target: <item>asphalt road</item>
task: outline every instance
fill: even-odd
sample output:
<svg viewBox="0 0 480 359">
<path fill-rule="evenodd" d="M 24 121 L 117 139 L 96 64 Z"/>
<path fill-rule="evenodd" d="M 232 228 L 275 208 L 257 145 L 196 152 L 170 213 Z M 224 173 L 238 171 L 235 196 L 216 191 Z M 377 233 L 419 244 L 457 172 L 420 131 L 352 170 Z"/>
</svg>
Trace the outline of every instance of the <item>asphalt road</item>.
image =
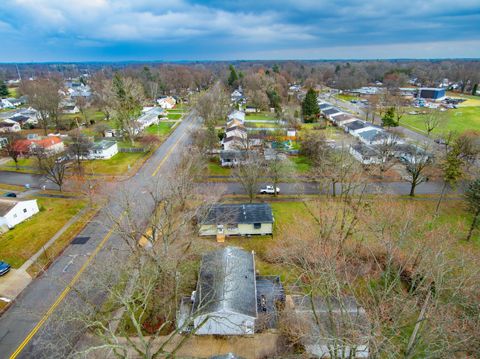
<svg viewBox="0 0 480 359">
<path fill-rule="evenodd" d="M 56 185 L 43 179 L 41 175 L 36 175 L 3 171 L 0 171 L 0 183 L 20 185 L 30 184 L 32 188 L 39 188 L 45 184 L 47 189 L 57 189 Z M 376 182 L 374 183 L 369 183 L 366 188 L 365 193 L 372 194 L 381 194 L 404 195 L 409 194 L 410 188 L 410 184 L 406 182 Z M 318 194 L 326 191 L 321 191 L 318 184 L 311 182 L 297 182 L 293 183 L 280 183 L 281 193 L 288 195 L 307 195 Z M 222 191 L 226 194 L 246 194 L 240 183 L 234 182 L 205 182 L 198 185 L 205 187 L 206 189 L 215 188 Z M 443 183 L 430 181 L 418 185 L 416 189 L 416 194 L 440 194 L 442 189 Z M 463 186 L 461 185 L 457 188 L 457 192 L 463 192 Z M 259 187 L 272 183 L 259 183 Z M 341 185 L 337 185 L 337 191 L 341 190 Z M 141 176 L 142 171 L 135 177 Z M 152 158 L 148 163 L 155 159 Z"/>
<path fill-rule="evenodd" d="M 47 349 L 41 344 L 49 341 L 49 329 L 52 314 L 61 309 L 65 302 L 75 303 L 75 290 L 71 290 L 80 278 L 93 277 L 102 265 L 112 265 L 124 255 L 125 243 L 112 229 L 112 218 L 120 217 L 124 210 L 121 205 L 123 197 L 127 195 L 133 199 L 133 208 L 140 218 L 149 218 L 154 206 L 147 191 L 156 180 L 161 184 L 163 177 L 178 160 L 181 150 L 189 141 L 188 129 L 198 122 L 191 116 L 185 119 L 132 178 L 117 184 L 112 189 L 109 202 L 83 230 L 77 237 L 86 239 L 85 244 L 70 244 L 66 249 L 53 263 L 46 272 L 31 283 L 17 298 L 13 304 L 0 318 L 0 358 L 25 358 L 64 357 L 70 348 L 81 334 L 66 328 L 62 341 L 52 340 L 54 347 Z M 0 172 L 0 183 L 23 184 L 27 183 L 38 188 L 46 182 L 40 176 Z M 95 303 L 101 303 L 105 294 L 98 290 L 92 290 L 88 297 Z M 54 184 L 47 184 L 47 188 L 55 188 Z M 112 253 L 117 253 L 114 259 Z"/>
<path fill-rule="evenodd" d="M 361 191 L 366 194 L 391 195 L 408 195 L 410 191 L 410 184 L 406 182 L 379 182 L 377 183 L 368 183 L 365 188 L 361 185 L 357 185 L 357 191 Z M 332 186 L 325 187 L 313 182 L 298 182 L 294 183 L 278 183 L 282 195 L 310 195 L 332 193 Z M 241 195 L 247 194 L 239 182 L 206 182 L 199 185 L 216 192 L 222 191 L 226 194 Z M 415 194 L 422 195 L 440 194 L 444 183 L 438 182 L 425 182 L 416 187 Z M 462 184 L 454 191 L 461 194 L 464 190 L 464 185 Z M 341 184 L 336 184 L 336 191 L 337 195 L 341 190 Z M 259 184 L 259 188 L 263 186 L 271 183 L 266 182 Z"/>
</svg>

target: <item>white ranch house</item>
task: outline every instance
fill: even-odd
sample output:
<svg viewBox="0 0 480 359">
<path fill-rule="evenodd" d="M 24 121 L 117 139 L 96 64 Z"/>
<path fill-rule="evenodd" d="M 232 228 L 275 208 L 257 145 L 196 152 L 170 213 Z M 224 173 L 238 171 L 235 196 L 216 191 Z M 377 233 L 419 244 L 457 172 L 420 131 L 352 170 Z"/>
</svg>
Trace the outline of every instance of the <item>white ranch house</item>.
<svg viewBox="0 0 480 359">
<path fill-rule="evenodd" d="M 39 212 L 39 209 L 37 204 L 37 200 L 21 200 L 6 198 L 0 198 L 0 232 L 2 232 L 2 228 L 5 229 L 10 229 Z"/>
</svg>

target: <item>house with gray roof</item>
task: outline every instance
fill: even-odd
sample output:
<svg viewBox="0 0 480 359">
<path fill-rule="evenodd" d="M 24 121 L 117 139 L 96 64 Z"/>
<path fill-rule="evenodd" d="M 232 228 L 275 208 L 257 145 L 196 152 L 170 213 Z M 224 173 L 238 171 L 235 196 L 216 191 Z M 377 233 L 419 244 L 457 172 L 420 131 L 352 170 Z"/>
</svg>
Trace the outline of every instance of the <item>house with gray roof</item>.
<svg viewBox="0 0 480 359">
<path fill-rule="evenodd" d="M 294 320 L 299 321 L 295 327 L 299 329 L 297 335 L 299 335 L 306 352 L 312 357 L 325 358 L 369 358 L 369 343 L 370 325 L 365 310 L 359 306 L 355 298 L 350 296 L 334 297 L 314 297 L 299 295 L 294 295 L 286 302 L 294 314 Z"/>
<path fill-rule="evenodd" d="M 369 165 L 370 164 L 377 164 L 381 163 L 381 159 L 378 152 L 373 148 L 362 143 L 357 143 L 349 147 L 349 151 L 352 156 L 357 160 L 363 164 Z"/>
<path fill-rule="evenodd" d="M 360 141 L 368 145 L 375 145 L 384 143 L 393 137 L 388 133 L 385 131 L 376 128 L 372 128 L 364 131 L 359 132 L 357 135 Z"/>
<path fill-rule="evenodd" d="M 254 254 L 235 247 L 229 247 L 207 253 L 202 258 L 196 290 L 193 295 L 192 315 L 194 322 L 195 334 L 200 335 L 241 335 L 254 334 L 257 315 L 256 280 Z"/>
<path fill-rule="evenodd" d="M 95 142 L 92 148 L 91 147 L 90 155 L 89 157 L 93 159 L 109 159 L 116 155 L 118 152 L 118 147 L 117 142 L 114 141 L 102 140 L 101 141 Z"/>
<path fill-rule="evenodd" d="M 336 108 L 328 108 L 324 110 L 321 110 L 321 112 L 325 118 L 329 119 L 330 120 L 332 115 L 337 114 L 339 114 L 343 112 Z"/>
<path fill-rule="evenodd" d="M 258 276 L 255 266 L 254 253 L 239 248 L 230 246 L 203 254 L 196 288 L 191 297 L 182 298 L 181 311 L 177 317 L 177 325 L 183 332 L 194 331 L 198 335 L 250 335 L 267 329 L 276 327 L 278 318 L 278 303 L 285 303 L 285 292 L 279 276 Z"/>
<path fill-rule="evenodd" d="M 0 198 L 0 233 L 12 228 L 39 212 L 39 208 L 36 199 L 30 200 L 20 200 L 9 198 Z"/>
<path fill-rule="evenodd" d="M 343 125 L 344 131 L 353 135 L 356 131 L 365 128 L 369 126 L 366 122 L 359 120 L 355 120 L 357 121 L 350 122 Z"/>
<path fill-rule="evenodd" d="M 242 236 L 249 235 L 270 235 L 273 231 L 273 225 L 274 219 L 271 206 L 266 203 L 249 203 L 245 204 L 216 204 L 209 209 L 206 216 L 201 221 L 200 231 L 199 232 L 201 236 L 215 236 L 222 235 L 227 236 L 238 235 Z"/>
<path fill-rule="evenodd" d="M 320 110 L 325 110 L 332 107 L 332 105 L 327 103 L 323 103 L 319 105 Z"/>
</svg>

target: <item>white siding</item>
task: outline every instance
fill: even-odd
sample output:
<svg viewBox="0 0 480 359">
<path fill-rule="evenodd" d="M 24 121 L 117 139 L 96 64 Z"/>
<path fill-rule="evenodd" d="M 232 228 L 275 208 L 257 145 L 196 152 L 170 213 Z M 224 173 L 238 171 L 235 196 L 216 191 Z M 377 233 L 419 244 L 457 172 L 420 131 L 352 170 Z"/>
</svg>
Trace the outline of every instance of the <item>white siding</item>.
<svg viewBox="0 0 480 359">
<path fill-rule="evenodd" d="M 273 227 L 271 223 L 261 223 L 259 228 L 254 228 L 254 224 L 239 224 L 238 226 L 232 225 L 224 225 L 224 232 L 226 236 L 237 235 L 265 235 L 272 234 L 273 230 Z M 199 232 L 200 236 L 213 236 L 217 234 L 217 225 L 201 225 Z"/>
<path fill-rule="evenodd" d="M 3 217 L 0 217 L 0 222 L 6 223 L 9 228 L 12 228 L 18 224 L 29 218 L 40 211 L 39 210 L 36 200 L 29 200 L 27 201 L 21 201 L 13 208 Z"/>
<path fill-rule="evenodd" d="M 254 334 L 255 318 L 242 314 L 225 311 L 216 312 L 198 316 L 194 320 L 194 327 L 197 328 L 195 334 L 200 335 L 241 335 Z"/>
</svg>

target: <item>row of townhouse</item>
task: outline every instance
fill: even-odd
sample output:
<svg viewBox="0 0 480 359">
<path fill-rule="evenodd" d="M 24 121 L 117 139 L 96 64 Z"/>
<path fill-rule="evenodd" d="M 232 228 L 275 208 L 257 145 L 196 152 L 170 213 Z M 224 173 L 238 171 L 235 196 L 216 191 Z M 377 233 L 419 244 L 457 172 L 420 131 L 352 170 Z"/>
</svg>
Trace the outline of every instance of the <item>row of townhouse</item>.
<svg viewBox="0 0 480 359">
<path fill-rule="evenodd" d="M 367 121 L 362 120 L 350 114 L 346 113 L 326 102 L 319 101 L 320 110 L 322 115 L 333 124 L 356 138 L 358 142 L 350 146 L 349 151 L 355 158 L 363 164 L 379 164 L 386 160 L 384 152 L 380 150 L 381 147 L 385 148 L 385 145 L 389 147 L 389 155 L 397 158 L 405 162 L 413 162 L 417 160 L 433 156 L 421 148 L 413 144 L 407 143 L 388 131 Z"/>
</svg>

